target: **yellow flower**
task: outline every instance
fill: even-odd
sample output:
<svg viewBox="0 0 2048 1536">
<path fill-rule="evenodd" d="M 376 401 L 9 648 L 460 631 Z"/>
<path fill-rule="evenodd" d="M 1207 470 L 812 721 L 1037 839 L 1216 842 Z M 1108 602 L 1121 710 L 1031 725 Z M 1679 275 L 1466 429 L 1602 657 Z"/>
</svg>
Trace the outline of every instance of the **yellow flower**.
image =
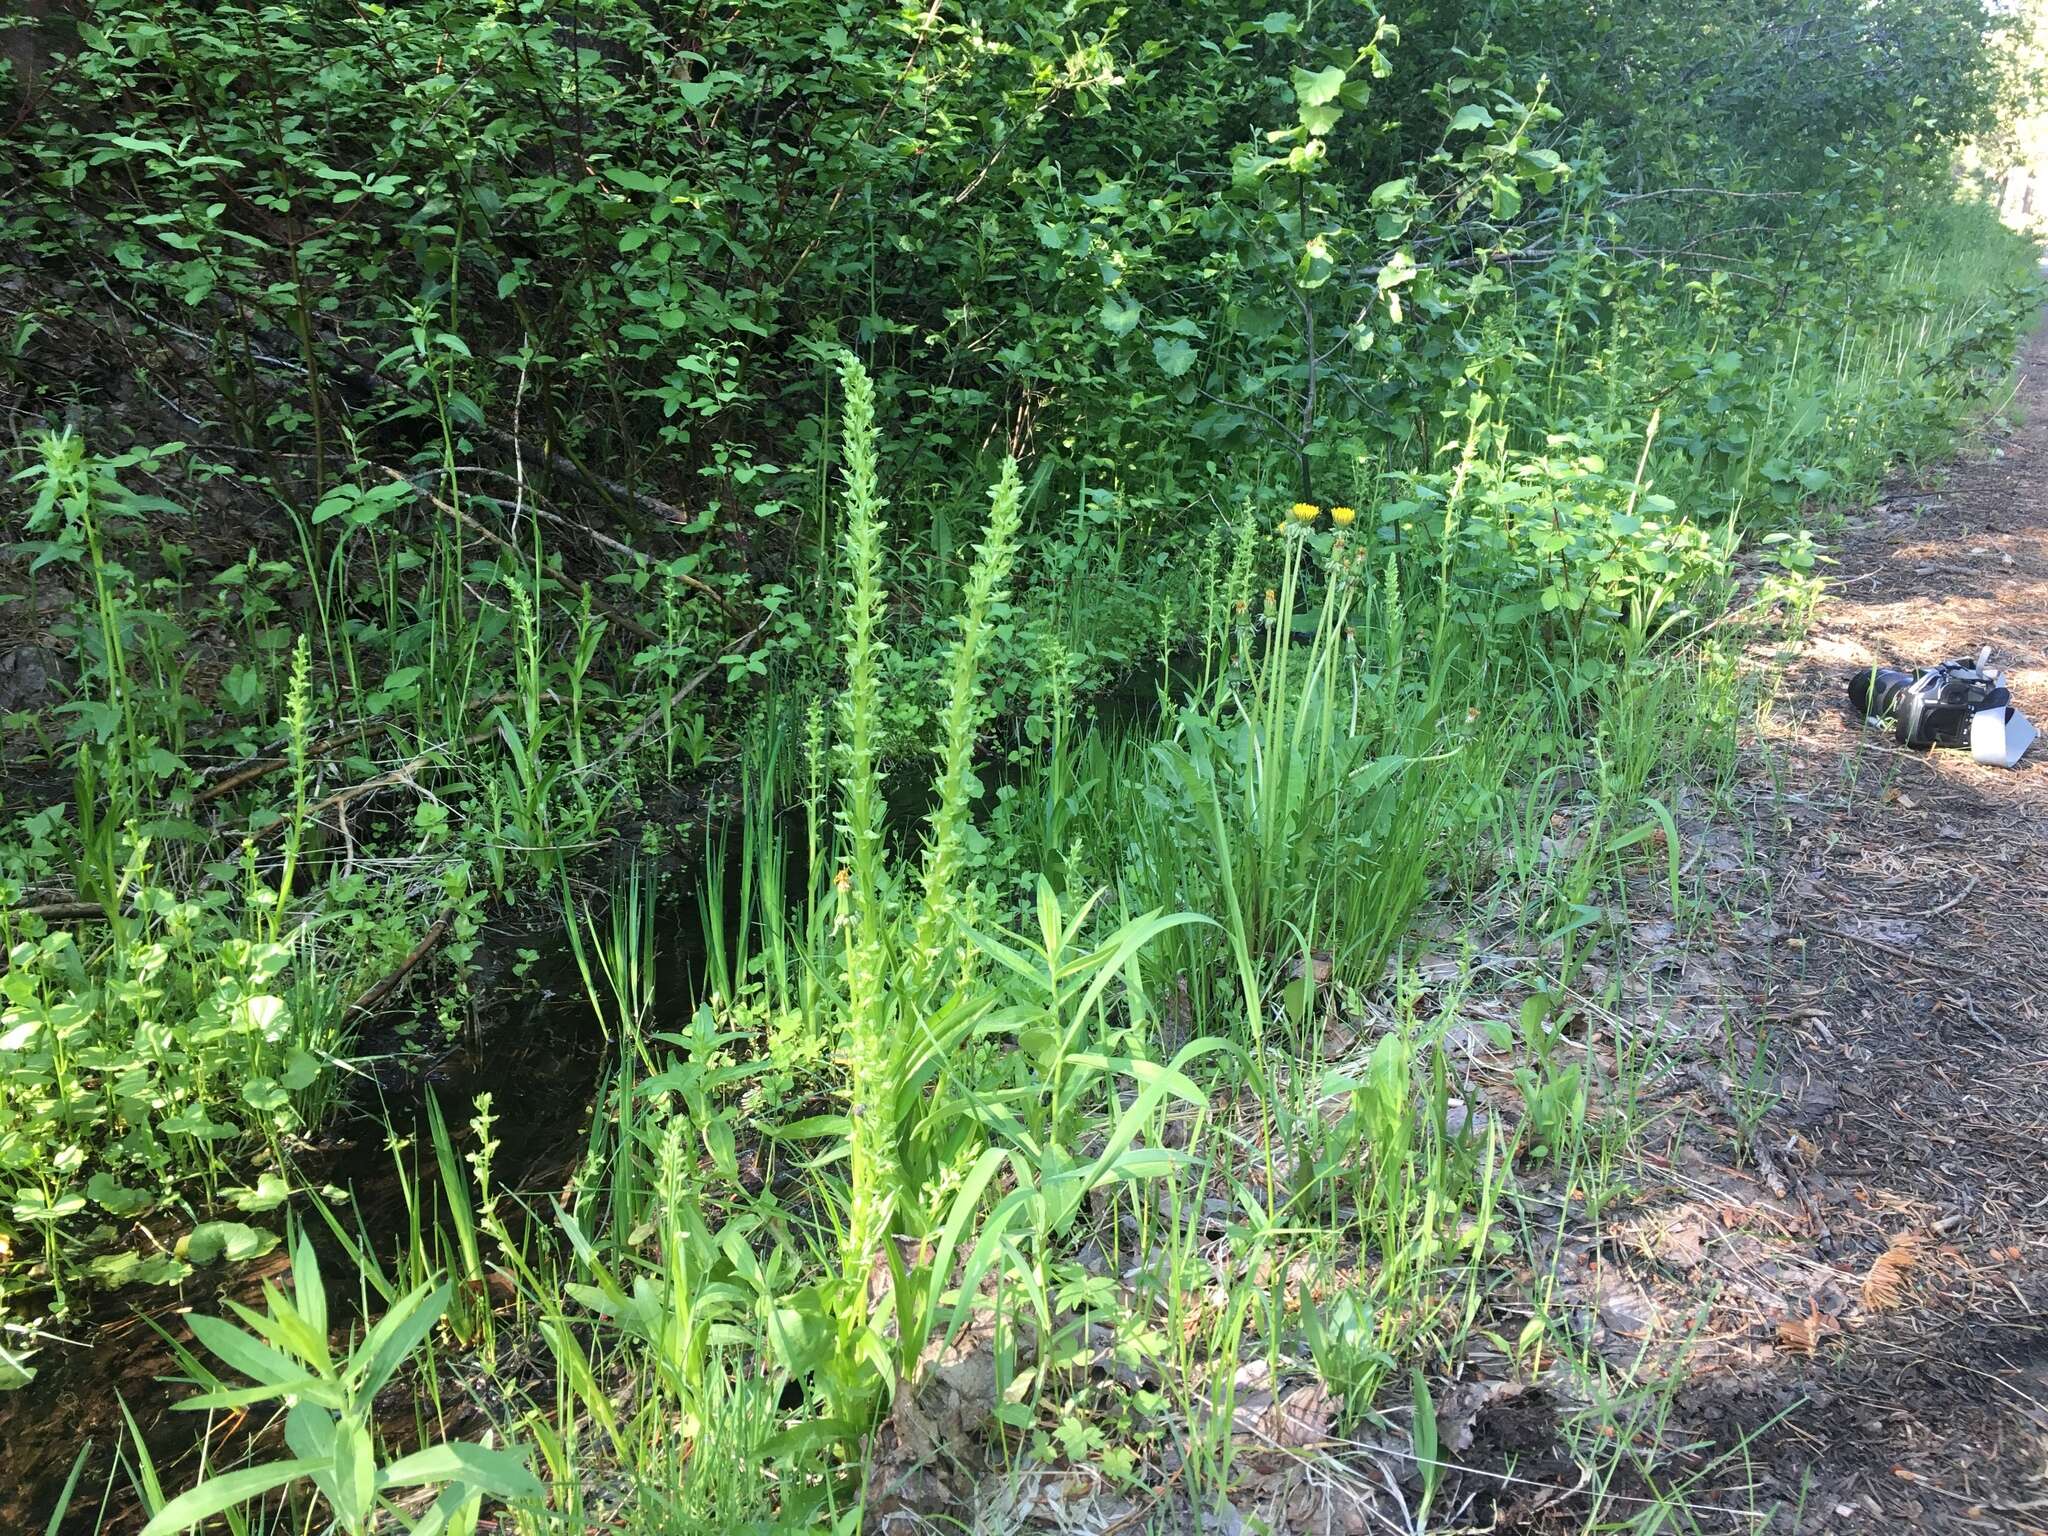
<svg viewBox="0 0 2048 1536">
<path fill-rule="evenodd" d="M 1314 504 L 1306 502 L 1295 502 L 1290 509 L 1290 515 L 1295 521 L 1305 524 L 1313 522 L 1320 514 L 1320 508 Z"/>
<path fill-rule="evenodd" d="M 1266 588 L 1264 595 L 1265 604 L 1269 609 L 1275 605 L 1277 601 L 1277 590 L 1272 588 Z"/>
<path fill-rule="evenodd" d="M 1348 506 L 1339 505 L 1330 509 L 1330 516 L 1333 523 L 1338 527 L 1349 527 L 1355 520 L 1357 515 L 1356 510 Z"/>
</svg>

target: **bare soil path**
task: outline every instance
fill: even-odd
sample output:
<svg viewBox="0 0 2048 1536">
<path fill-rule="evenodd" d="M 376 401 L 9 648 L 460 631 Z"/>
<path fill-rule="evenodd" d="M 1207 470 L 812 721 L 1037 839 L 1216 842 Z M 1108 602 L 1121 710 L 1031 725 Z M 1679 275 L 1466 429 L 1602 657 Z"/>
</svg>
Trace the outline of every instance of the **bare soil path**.
<svg viewBox="0 0 2048 1536">
<path fill-rule="evenodd" d="M 1835 538 L 1831 593 L 1787 659 L 1787 677 L 1745 760 L 1746 791 L 1767 883 L 1765 922 L 1745 924 L 1736 960 L 1745 979 L 1741 1053 L 1780 1095 L 1747 1137 L 1788 1188 L 1756 1194 L 1771 1229 L 1742 1254 L 1725 1220 L 1707 1244 L 1740 1261 L 1721 1268 L 1727 1321 L 1746 1325 L 1732 1349 L 1718 1318 L 1696 1357 L 1723 1348 L 1717 1368 L 1690 1372 L 1676 1418 L 1725 1446 L 1761 1428 L 1741 1489 L 1751 1509 L 1776 1509 L 1766 1522 L 1700 1520 L 1700 1529 L 2048 1532 L 2048 753 L 2037 743 L 2016 771 L 1979 766 L 1959 752 L 1909 753 L 1858 724 L 1844 701 L 1846 676 L 1873 663 L 1923 666 L 1990 645 L 2023 709 L 2048 724 L 2048 329 L 2027 343 L 2013 427 L 1893 491 Z"/>
</svg>

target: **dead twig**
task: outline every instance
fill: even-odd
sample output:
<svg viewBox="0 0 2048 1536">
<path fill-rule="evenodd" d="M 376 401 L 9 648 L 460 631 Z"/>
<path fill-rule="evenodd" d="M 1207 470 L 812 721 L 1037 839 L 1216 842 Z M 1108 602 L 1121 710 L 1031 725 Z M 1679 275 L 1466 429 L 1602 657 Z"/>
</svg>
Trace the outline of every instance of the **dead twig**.
<svg viewBox="0 0 2048 1536">
<path fill-rule="evenodd" d="M 195 797 L 194 806 L 202 806 L 286 767 L 291 761 L 290 756 L 277 756 L 253 761 L 202 791 Z M 372 727 L 367 723 L 316 742 L 307 747 L 305 755 L 307 761 L 322 758 L 338 748 L 358 742 L 368 735 Z"/>
<path fill-rule="evenodd" d="M 1727 1087 L 1718 1074 L 1697 1063 L 1689 1068 L 1688 1077 L 1708 1095 L 1733 1124 L 1738 1138 L 1749 1153 L 1759 1175 L 1773 1196 L 1781 1200 L 1788 1198 L 1789 1184 L 1764 1141 L 1754 1128 L 1745 1126 L 1743 1117 L 1737 1112 Z"/>
<path fill-rule="evenodd" d="M 698 577 L 687 573 L 675 574 L 661 569 L 661 563 L 648 554 L 583 523 L 551 510 L 532 499 L 529 492 L 521 511 L 531 513 L 552 524 L 582 536 L 602 548 L 630 560 L 643 569 L 661 573 L 710 598 L 722 607 L 730 607 L 729 597 Z M 483 465 L 465 465 L 460 467 L 460 473 L 481 474 L 518 484 L 517 477 L 502 470 Z"/>
<path fill-rule="evenodd" d="M 669 698 L 663 710 L 650 712 L 638 725 L 621 740 L 610 756 L 616 757 L 624 754 L 661 718 L 690 696 L 724 662 L 722 658 L 706 665 L 682 683 Z M 735 641 L 733 654 L 744 656 L 747 647 L 768 623 L 766 619 Z"/>
<path fill-rule="evenodd" d="M 442 914 L 392 972 L 366 990 L 344 1008 L 342 1018 L 371 1011 L 392 994 L 408 976 L 445 938 L 452 927 L 456 914 L 452 908 Z"/>
<path fill-rule="evenodd" d="M 35 917 L 51 922 L 105 919 L 108 914 L 103 903 L 84 901 L 61 901 L 14 909 L 12 915 Z"/>
<path fill-rule="evenodd" d="M 522 562 L 528 557 L 508 540 L 459 508 L 428 491 L 398 471 L 387 467 L 386 474 L 393 480 L 417 490 L 436 508 L 470 530 L 508 552 Z M 598 603 L 593 599 L 594 606 L 599 606 L 609 619 L 621 628 L 650 643 L 660 644 L 664 637 L 628 614 L 609 604 Z"/>
</svg>

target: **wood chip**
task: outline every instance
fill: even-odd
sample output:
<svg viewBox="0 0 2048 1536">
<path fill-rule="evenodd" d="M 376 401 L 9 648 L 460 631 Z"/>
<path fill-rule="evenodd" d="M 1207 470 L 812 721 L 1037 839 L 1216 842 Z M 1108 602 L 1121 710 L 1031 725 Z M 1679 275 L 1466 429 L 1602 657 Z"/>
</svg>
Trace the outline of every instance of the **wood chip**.
<svg viewBox="0 0 2048 1536">
<path fill-rule="evenodd" d="M 1865 1309 L 1875 1313 L 1899 1306 L 1904 1300 L 1908 1273 L 1921 1261 L 1920 1240 L 1916 1233 L 1902 1232 L 1892 1238 L 1886 1250 L 1874 1260 L 1862 1283 L 1861 1298 Z"/>
<path fill-rule="evenodd" d="M 1816 1302 L 1810 1302 L 1808 1317 L 1787 1320 L 1779 1324 L 1776 1337 L 1779 1350 L 1791 1355 L 1810 1357 L 1817 1353 L 1821 1340 L 1838 1326 L 1833 1319 L 1822 1315 Z"/>
</svg>

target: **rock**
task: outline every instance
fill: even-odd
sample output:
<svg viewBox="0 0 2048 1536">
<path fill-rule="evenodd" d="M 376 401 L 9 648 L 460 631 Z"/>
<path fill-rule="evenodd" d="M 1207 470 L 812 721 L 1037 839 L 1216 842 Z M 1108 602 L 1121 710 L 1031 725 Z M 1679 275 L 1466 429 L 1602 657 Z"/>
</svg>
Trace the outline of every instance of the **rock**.
<svg viewBox="0 0 2048 1536">
<path fill-rule="evenodd" d="M 0 655 L 0 714 L 43 707 L 52 702 L 61 679 L 60 663 L 52 653 L 37 644 L 22 644 Z"/>
</svg>

